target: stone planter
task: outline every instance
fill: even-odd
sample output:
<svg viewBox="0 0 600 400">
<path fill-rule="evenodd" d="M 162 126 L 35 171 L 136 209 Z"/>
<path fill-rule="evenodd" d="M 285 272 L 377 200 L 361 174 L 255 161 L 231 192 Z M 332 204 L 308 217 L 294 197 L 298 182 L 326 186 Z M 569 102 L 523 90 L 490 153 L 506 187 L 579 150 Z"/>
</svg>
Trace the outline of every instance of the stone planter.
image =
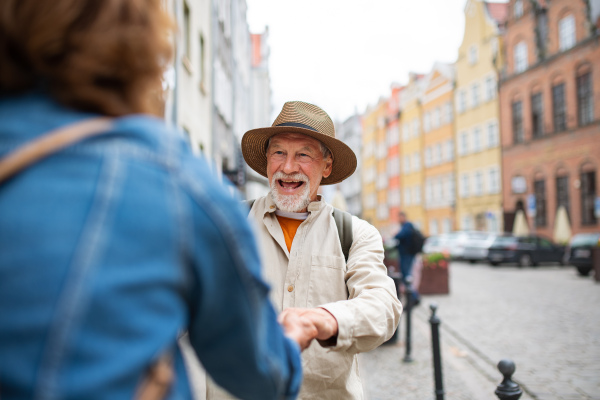
<svg viewBox="0 0 600 400">
<path fill-rule="evenodd" d="M 423 267 L 421 273 L 421 278 L 419 288 L 418 290 L 421 295 L 436 294 L 449 294 L 449 264 L 446 260 L 435 263 L 429 263 L 425 261 L 423 263 Z"/>
</svg>

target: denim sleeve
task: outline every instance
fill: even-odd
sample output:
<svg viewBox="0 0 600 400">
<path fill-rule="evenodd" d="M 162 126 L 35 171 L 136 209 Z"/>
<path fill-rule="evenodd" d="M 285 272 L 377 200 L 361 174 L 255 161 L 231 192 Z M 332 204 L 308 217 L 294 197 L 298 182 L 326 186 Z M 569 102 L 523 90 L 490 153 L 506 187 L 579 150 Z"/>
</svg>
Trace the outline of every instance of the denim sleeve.
<svg viewBox="0 0 600 400">
<path fill-rule="evenodd" d="M 256 242 L 246 217 L 247 212 L 238 201 L 217 186 L 209 187 L 195 180 L 189 182 L 192 195 L 191 215 L 192 219 L 190 260 L 193 265 L 195 286 L 191 298 L 191 309 L 189 332 L 190 341 L 205 369 L 218 384 L 234 395 L 246 399 L 295 399 L 299 391 L 302 377 L 300 349 L 294 341 L 284 336 L 268 297 L 269 288 L 260 276 L 260 263 Z"/>
<path fill-rule="evenodd" d="M 412 236 L 413 230 L 412 224 L 407 222 L 403 224 L 401 229 L 395 237 L 397 239 L 401 241 L 404 240 L 408 239 Z"/>
</svg>

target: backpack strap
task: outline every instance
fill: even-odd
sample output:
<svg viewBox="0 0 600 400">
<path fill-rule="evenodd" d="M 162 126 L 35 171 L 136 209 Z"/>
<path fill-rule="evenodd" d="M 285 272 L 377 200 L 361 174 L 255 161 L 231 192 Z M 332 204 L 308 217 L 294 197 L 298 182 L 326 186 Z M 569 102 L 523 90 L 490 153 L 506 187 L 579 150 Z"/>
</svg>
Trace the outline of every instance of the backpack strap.
<svg viewBox="0 0 600 400">
<path fill-rule="evenodd" d="M 348 261 L 350 249 L 353 241 L 352 222 L 352 218 L 351 214 L 345 211 L 333 207 L 333 213 L 332 213 L 338 232 L 339 239 L 342 247 L 342 249 L 346 262 Z"/>
<path fill-rule="evenodd" d="M 348 261 L 349 256 L 350 248 L 353 242 L 352 221 L 352 215 L 345 211 L 333 207 L 333 212 L 332 214 L 338 231 L 338 235 L 342 249 L 346 262 Z M 243 203 L 247 205 L 249 210 L 251 209 L 256 199 L 250 200 L 244 200 Z"/>
</svg>

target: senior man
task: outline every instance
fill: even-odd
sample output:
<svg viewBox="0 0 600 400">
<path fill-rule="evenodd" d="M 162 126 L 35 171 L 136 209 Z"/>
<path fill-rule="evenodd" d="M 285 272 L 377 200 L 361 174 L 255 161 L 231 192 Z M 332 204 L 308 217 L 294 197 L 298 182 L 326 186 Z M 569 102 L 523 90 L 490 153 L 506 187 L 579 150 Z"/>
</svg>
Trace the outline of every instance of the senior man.
<svg viewBox="0 0 600 400">
<path fill-rule="evenodd" d="M 350 148 L 335 137 L 334 124 L 326 113 L 317 106 L 299 101 L 286 102 L 272 127 L 249 130 L 242 139 L 242 151 L 247 164 L 260 174 L 268 178 L 271 189 L 269 194 L 254 201 L 248 217 L 256 222 L 259 243 L 262 251 L 265 278 L 272 285 L 271 298 L 282 320 L 293 314 L 300 314 L 312 320 L 318 331 L 316 339 L 303 354 L 304 379 L 300 394 L 300 399 L 363 399 L 363 394 L 356 354 L 373 349 L 391 337 L 398 324 L 402 308 L 396 294 L 394 283 L 387 275 L 383 261 L 384 253 L 382 239 L 378 231 L 368 223 L 356 217 L 352 217 L 352 244 L 346 262 L 336 224 L 332 215 L 333 207 L 325 202 L 318 193 L 319 185 L 335 184 L 350 176 L 356 168 L 356 156 Z"/>
</svg>

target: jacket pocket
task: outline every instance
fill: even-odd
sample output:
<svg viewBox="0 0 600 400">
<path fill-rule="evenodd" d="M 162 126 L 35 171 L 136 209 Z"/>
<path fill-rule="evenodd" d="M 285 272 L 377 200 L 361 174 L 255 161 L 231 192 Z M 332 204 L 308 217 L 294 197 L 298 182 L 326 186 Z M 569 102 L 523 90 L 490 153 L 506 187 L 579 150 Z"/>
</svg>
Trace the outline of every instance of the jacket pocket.
<svg viewBox="0 0 600 400">
<path fill-rule="evenodd" d="M 311 267 L 307 307 L 313 307 L 332 302 L 348 299 L 348 291 L 346 286 L 345 275 L 346 266 L 345 259 L 341 257 L 326 255 L 313 255 L 311 258 Z"/>
</svg>

